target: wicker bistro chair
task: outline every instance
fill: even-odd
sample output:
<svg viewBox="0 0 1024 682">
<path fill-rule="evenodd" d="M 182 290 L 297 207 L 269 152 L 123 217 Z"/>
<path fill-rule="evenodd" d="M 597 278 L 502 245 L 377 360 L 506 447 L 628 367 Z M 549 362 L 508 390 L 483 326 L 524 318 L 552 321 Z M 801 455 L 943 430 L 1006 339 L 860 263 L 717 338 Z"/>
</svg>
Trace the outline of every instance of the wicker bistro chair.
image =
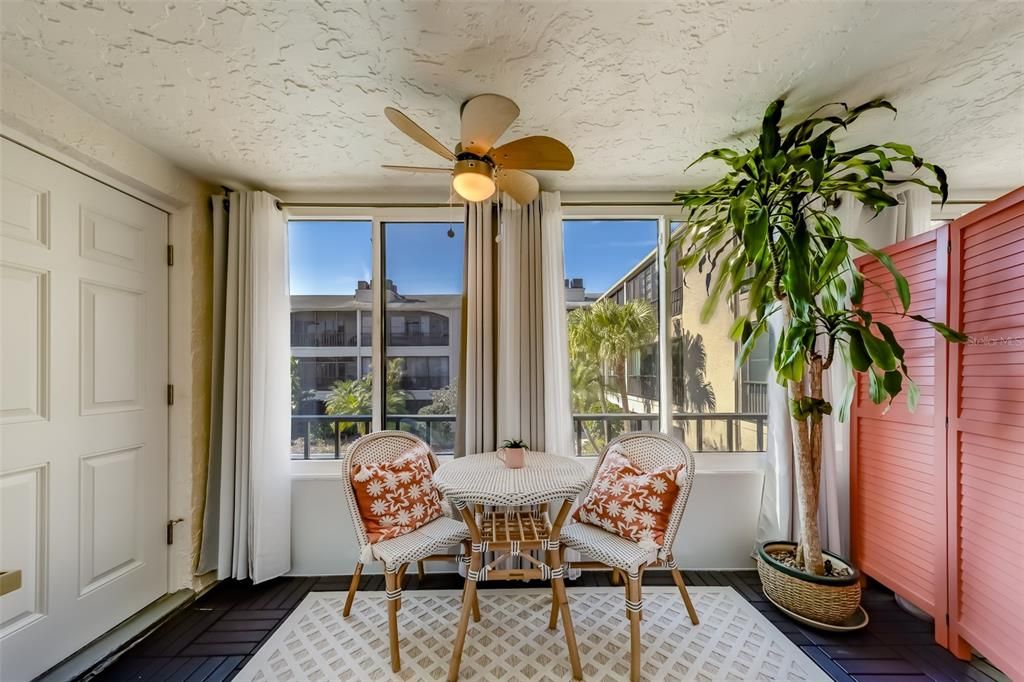
<svg viewBox="0 0 1024 682">
<path fill-rule="evenodd" d="M 694 478 L 695 462 L 692 452 L 683 444 L 677 440 L 661 434 L 649 432 L 626 433 L 611 441 L 595 467 L 594 478 L 608 452 L 615 444 L 635 467 L 644 471 L 685 464 L 685 476 L 671 511 L 662 547 L 649 549 L 637 543 L 583 522 L 572 523 L 562 530 L 561 543 L 596 561 L 589 562 L 572 562 L 572 568 L 611 568 L 615 583 L 624 572 L 626 576 L 625 589 L 626 614 L 631 629 L 631 681 L 640 680 L 640 622 L 642 618 L 641 580 L 644 569 L 651 566 L 662 565 L 669 568 L 692 623 L 697 626 L 699 621 L 681 574 L 672 557 L 672 548 Z M 558 611 L 552 608 L 550 624 L 557 623 Z"/>
<path fill-rule="evenodd" d="M 424 561 L 446 561 L 459 560 L 458 556 L 442 553 L 453 545 L 468 545 L 469 532 L 465 524 L 448 513 L 404 535 L 371 544 L 361 517 L 351 479 L 352 468 L 362 464 L 391 462 L 418 445 L 428 452 L 432 471 L 437 469 L 438 464 L 435 456 L 421 439 L 407 432 L 395 431 L 380 431 L 359 438 L 342 457 L 344 492 L 360 547 L 360 555 L 355 567 L 343 611 L 343 617 L 348 617 L 357 591 L 364 564 L 377 559 L 384 564 L 392 671 L 398 672 L 401 666 L 398 642 L 397 615 L 401 607 L 401 589 L 406 570 L 410 563 L 416 562 L 419 574 L 422 579 Z M 474 602 L 474 612 L 478 612 L 478 605 Z"/>
</svg>

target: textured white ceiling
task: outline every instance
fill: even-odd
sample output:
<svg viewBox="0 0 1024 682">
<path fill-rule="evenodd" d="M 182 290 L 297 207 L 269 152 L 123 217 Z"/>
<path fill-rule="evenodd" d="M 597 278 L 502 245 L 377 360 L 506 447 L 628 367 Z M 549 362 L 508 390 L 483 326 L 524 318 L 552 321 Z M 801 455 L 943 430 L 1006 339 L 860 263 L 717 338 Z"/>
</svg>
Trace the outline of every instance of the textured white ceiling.
<svg viewBox="0 0 1024 682">
<path fill-rule="evenodd" d="M 379 163 L 435 164 L 439 159 L 393 129 L 381 113 L 385 105 L 398 106 L 446 144 L 457 141 L 459 103 L 476 93 L 497 92 L 517 100 L 523 114 L 503 140 L 526 134 L 550 134 L 567 142 L 578 160 L 569 174 L 540 174 L 546 187 L 567 190 L 667 190 L 709 179 L 711 169 L 683 174 L 684 167 L 704 149 L 723 144 L 757 124 L 767 101 L 786 93 L 791 116 L 837 99 L 855 103 L 884 94 L 901 110 L 896 121 L 881 112 L 864 121 L 857 139 L 905 141 L 948 170 L 952 187 L 960 195 L 1024 185 L 1024 2 L 911 0 L 616 2 L 257 2 L 65 2 L 2 2 L 3 60 L 184 167 L 206 178 L 274 189 L 356 191 L 444 186 L 443 177 L 396 174 L 378 169 Z"/>
</svg>

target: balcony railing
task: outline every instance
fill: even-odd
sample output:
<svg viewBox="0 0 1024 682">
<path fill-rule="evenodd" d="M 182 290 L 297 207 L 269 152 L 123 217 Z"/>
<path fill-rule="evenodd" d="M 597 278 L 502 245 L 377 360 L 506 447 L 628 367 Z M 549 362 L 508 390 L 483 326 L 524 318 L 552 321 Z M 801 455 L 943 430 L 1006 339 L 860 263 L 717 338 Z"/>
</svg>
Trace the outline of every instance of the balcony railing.
<svg viewBox="0 0 1024 682">
<path fill-rule="evenodd" d="M 763 452 L 767 441 L 767 415 L 754 413 L 678 413 L 673 415 L 673 433 L 696 452 Z M 372 419 L 371 415 L 293 415 L 291 458 L 296 459 L 339 459 L 354 440 L 370 431 Z M 658 431 L 659 415 L 652 413 L 573 414 L 575 456 L 599 454 L 611 439 L 627 431 Z M 453 454 L 455 415 L 404 414 L 387 416 L 384 428 L 412 432 L 425 440 L 437 454 Z"/>
<path fill-rule="evenodd" d="M 372 420 L 371 415 L 292 415 L 291 459 L 339 459 L 349 445 L 359 437 L 370 432 Z M 438 454 L 452 454 L 454 449 L 454 426 L 456 417 L 452 415 L 398 414 L 386 416 L 385 429 L 408 431 L 420 437 Z"/>
<path fill-rule="evenodd" d="M 294 347 L 351 347 L 356 345 L 356 334 L 353 332 L 328 332 L 324 331 L 318 332 L 293 332 L 291 336 L 291 345 Z"/>
<path fill-rule="evenodd" d="M 695 452 L 764 452 L 767 439 L 767 415 L 762 413 L 675 413 L 672 418 L 674 436 L 679 438 Z M 576 456 L 599 454 L 611 439 L 626 431 L 658 431 L 659 414 L 654 413 L 607 413 L 603 414 L 573 414 L 575 448 Z"/>
<path fill-rule="evenodd" d="M 767 412 L 768 398 L 768 386 L 767 382 L 745 382 L 742 384 L 741 407 L 748 412 Z"/>
<path fill-rule="evenodd" d="M 447 332 L 434 334 L 430 333 L 426 334 L 416 333 L 399 333 L 389 332 L 385 338 L 385 344 L 390 347 L 422 347 L 426 346 L 445 347 L 449 346 L 450 342 L 450 336 Z M 361 345 L 368 347 L 371 345 L 371 335 L 369 331 L 364 331 L 361 338 Z"/>
</svg>

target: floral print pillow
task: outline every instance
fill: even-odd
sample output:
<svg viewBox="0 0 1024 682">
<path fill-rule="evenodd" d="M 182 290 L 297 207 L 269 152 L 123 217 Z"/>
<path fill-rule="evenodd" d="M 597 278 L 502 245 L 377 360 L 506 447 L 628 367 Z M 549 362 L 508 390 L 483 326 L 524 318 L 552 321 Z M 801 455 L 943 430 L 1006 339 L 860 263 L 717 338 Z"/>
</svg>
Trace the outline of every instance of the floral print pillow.
<svg viewBox="0 0 1024 682">
<path fill-rule="evenodd" d="M 671 511 L 679 491 L 679 483 L 684 473 L 683 465 L 645 472 L 635 468 L 621 451 L 614 447 L 606 455 L 596 476 L 592 488 L 574 515 L 575 519 L 598 527 L 648 548 L 660 548 L 663 543 Z"/>
<path fill-rule="evenodd" d="M 441 496 L 433 483 L 428 453 L 421 446 L 400 456 L 390 463 L 356 465 L 353 469 L 351 478 L 360 514 L 370 542 L 374 543 L 406 534 L 443 515 Z"/>
</svg>

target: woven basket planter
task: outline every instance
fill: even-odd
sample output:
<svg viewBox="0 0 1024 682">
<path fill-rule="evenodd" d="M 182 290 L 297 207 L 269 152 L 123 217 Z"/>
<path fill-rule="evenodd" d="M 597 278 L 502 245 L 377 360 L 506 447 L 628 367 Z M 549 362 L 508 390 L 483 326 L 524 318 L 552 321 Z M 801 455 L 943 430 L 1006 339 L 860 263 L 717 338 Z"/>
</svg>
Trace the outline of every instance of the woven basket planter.
<svg viewBox="0 0 1024 682">
<path fill-rule="evenodd" d="M 810 620 L 829 625 L 841 624 L 854 615 L 860 605 L 861 591 L 859 571 L 842 559 L 831 553 L 823 552 L 835 567 L 848 567 L 852 575 L 843 577 L 814 576 L 780 563 L 770 556 L 768 552 L 795 549 L 795 542 L 765 542 L 758 549 L 758 570 L 763 587 L 767 595 L 778 604 L 791 611 Z"/>
</svg>

